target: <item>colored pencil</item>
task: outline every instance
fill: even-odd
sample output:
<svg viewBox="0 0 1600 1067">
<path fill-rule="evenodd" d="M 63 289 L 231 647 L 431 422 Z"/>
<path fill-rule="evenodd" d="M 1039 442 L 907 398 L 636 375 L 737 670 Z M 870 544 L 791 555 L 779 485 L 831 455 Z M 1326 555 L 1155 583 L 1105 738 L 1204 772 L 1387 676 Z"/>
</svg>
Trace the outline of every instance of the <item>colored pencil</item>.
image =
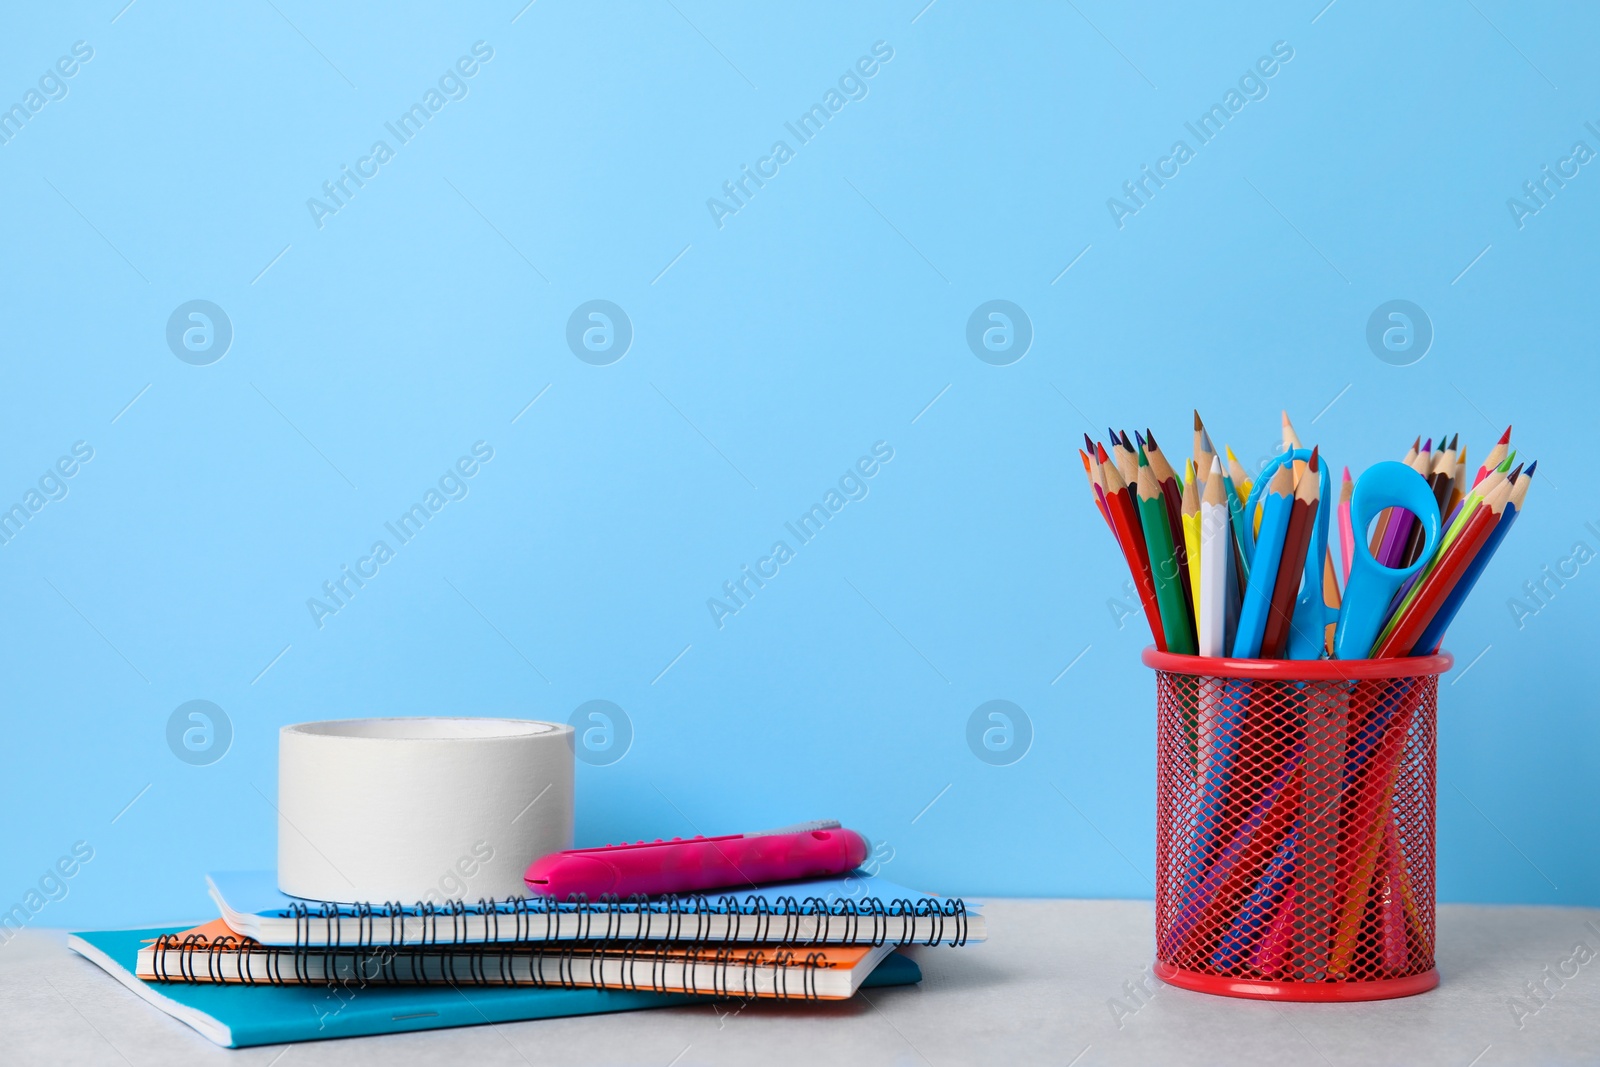
<svg viewBox="0 0 1600 1067">
<path fill-rule="evenodd" d="M 1301 440 L 1294 428 L 1285 409 L 1281 414 L 1281 419 L 1283 446 L 1285 450 L 1302 448 Z"/>
<path fill-rule="evenodd" d="M 1496 470 L 1487 477 L 1483 483 L 1469 491 L 1461 504 L 1444 524 L 1444 530 L 1433 555 L 1422 568 L 1403 584 L 1396 597 L 1396 606 L 1391 610 L 1389 620 L 1380 632 L 1379 643 L 1385 639 L 1415 598 L 1420 583 L 1428 578 L 1460 533 L 1466 522 L 1487 493 L 1491 492 L 1506 478 L 1506 474 Z"/>
<path fill-rule="evenodd" d="M 1123 481 L 1131 488 L 1137 481 L 1137 457 L 1127 440 L 1125 431 L 1119 436 L 1114 431 L 1110 440 L 1110 457 Z"/>
<path fill-rule="evenodd" d="M 1200 506 L 1200 591 L 1197 597 L 1197 622 L 1199 655 L 1221 657 L 1226 655 L 1233 636 L 1233 619 L 1228 610 L 1229 600 L 1237 600 L 1237 585 L 1231 572 L 1233 564 L 1232 526 L 1220 462 L 1213 454 L 1213 467 L 1206 481 L 1205 493 Z"/>
<path fill-rule="evenodd" d="M 1455 586 L 1489 538 L 1506 508 L 1513 486 L 1507 479 L 1479 504 L 1456 539 L 1442 554 L 1437 565 L 1417 587 L 1411 604 L 1398 615 L 1393 629 L 1373 650 L 1370 658 L 1387 658 L 1409 655 Z"/>
<path fill-rule="evenodd" d="M 1485 544 L 1474 557 L 1469 567 L 1457 583 L 1445 602 L 1416 643 L 1415 649 L 1424 654 L 1436 653 L 1442 643 L 1443 636 L 1521 511 L 1537 464 L 1535 460 L 1516 481 L 1507 502 L 1505 510 Z"/>
<path fill-rule="evenodd" d="M 1225 450 L 1227 469 L 1241 503 L 1248 501 L 1252 483 L 1250 478 L 1231 448 L 1225 445 Z"/>
<path fill-rule="evenodd" d="M 1134 501 L 1114 464 L 1101 462 L 1102 474 L 1116 533 L 1132 576 L 1157 649 L 1161 651 L 1168 650 L 1157 601 L 1147 552 Z"/>
<path fill-rule="evenodd" d="M 1337 567 L 1335 563 L 1333 550 L 1330 546 L 1326 552 L 1323 576 L 1323 591 L 1324 605 L 1327 609 L 1329 621 L 1325 624 L 1324 652 L 1331 654 L 1337 626 L 1338 613 L 1342 603 L 1342 595 L 1337 575 Z"/>
<path fill-rule="evenodd" d="M 1467 488 L 1466 484 L 1467 470 L 1467 449 L 1463 447 L 1457 452 L 1456 467 L 1449 504 L 1446 510 L 1447 514 L 1455 509 L 1463 498 Z"/>
<path fill-rule="evenodd" d="M 1186 614 L 1192 625 L 1194 606 L 1188 582 L 1187 549 L 1182 520 L 1182 487 L 1175 471 L 1156 442 L 1152 433 L 1147 429 L 1145 433 L 1145 447 L 1140 460 L 1148 464 L 1161 492 L 1173 545 L 1178 572 L 1182 579 L 1179 584 L 1183 596 Z"/>
<path fill-rule="evenodd" d="M 1302 448 L 1301 439 L 1291 423 L 1285 409 L 1281 414 L 1283 445 L 1284 451 L 1298 450 Z M 1293 461 L 1293 474 L 1296 485 L 1303 476 L 1307 468 L 1306 461 L 1297 459 Z"/>
<path fill-rule="evenodd" d="M 1200 500 L 1199 479 L 1196 475 L 1192 461 L 1186 461 L 1187 470 L 1182 499 L 1182 520 L 1185 549 L 1185 569 L 1191 595 L 1190 602 L 1198 614 L 1201 597 L 1201 581 Z"/>
<path fill-rule="evenodd" d="M 1396 568 L 1401 565 L 1413 529 L 1417 524 L 1415 516 L 1407 510 L 1390 508 L 1391 515 L 1380 547 L 1373 557 L 1382 566 Z M 1431 440 L 1410 460 L 1409 466 L 1426 480 L 1432 465 Z"/>
<path fill-rule="evenodd" d="M 1195 472 L 1202 482 L 1210 478 L 1213 467 L 1212 461 L 1216 458 L 1216 452 L 1197 410 L 1193 410 L 1194 449 L 1193 454 Z"/>
<path fill-rule="evenodd" d="M 1438 454 L 1426 475 L 1434 493 L 1436 505 L 1442 521 L 1450 490 L 1455 462 L 1454 451 L 1446 448 Z M 1419 557 L 1425 544 L 1426 528 L 1422 522 L 1413 522 L 1399 562 L 1399 566 L 1409 566 Z"/>
<path fill-rule="evenodd" d="M 1262 523 L 1251 568 L 1251 576 L 1242 604 L 1233 647 L 1233 658 L 1258 659 L 1266 623 L 1269 605 L 1275 585 L 1292 507 L 1292 473 L 1288 464 L 1279 467 L 1263 496 Z"/>
<path fill-rule="evenodd" d="M 1473 480 L 1474 486 L 1482 482 L 1488 474 L 1497 468 L 1507 455 L 1512 427 L 1508 426 L 1493 448 L 1486 457 Z"/>
<path fill-rule="evenodd" d="M 1196 645 L 1183 591 L 1182 571 L 1176 558 L 1171 526 L 1167 519 L 1165 497 L 1145 452 L 1140 450 L 1137 490 L 1138 504 L 1162 628 L 1166 638 L 1166 651 L 1186 655 L 1195 655 Z"/>
<path fill-rule="evenodd" d="M 1084 450 L 1079 449 L 1079 454 L 1090 488 L 1092 498 L 1098 511 L 1109 527 L 1111 523 L 1110 514 L 1105 503 L 1104 495 L 1095 470 L 1093 462 Z"/>
<path fill-rule="evenodd" d="M 1340 570 L 1341 584 L 1348 582 L 1354 549 L 1354 535 L 1350 507 L 1354 487 L 1349 468 L 1345 466 L 1343 472 L 1338 507 L 1338 524 L 1341 553 Z"/>
<path fill-rule="evenodd" d="M 1373 558 L 1381 562 L 1381 553 L 1388 527 L 1394 516 L 1395 508 L 1385 508 L 1380 513 L 1376 522 L 1369 545 L 1369 551 Z M 1418 436 L 1402 461 L 1410 467 L 1420 449 L 1421 438 Z"/>
<path fill-rule="evenodd" d="M 1305 475 L 1301 476 L 1296 486 L 1273 591 L 1268 603 L 1268 613 L 1259 654 L 1262 659 L 1283 659 L 1287 653 L 1296 597 L 1300 587 L 1315 518 L 1319 504 L 1319 480 L 1317 473 L 1317 452 L 1314 448 Z"/>
</svg>

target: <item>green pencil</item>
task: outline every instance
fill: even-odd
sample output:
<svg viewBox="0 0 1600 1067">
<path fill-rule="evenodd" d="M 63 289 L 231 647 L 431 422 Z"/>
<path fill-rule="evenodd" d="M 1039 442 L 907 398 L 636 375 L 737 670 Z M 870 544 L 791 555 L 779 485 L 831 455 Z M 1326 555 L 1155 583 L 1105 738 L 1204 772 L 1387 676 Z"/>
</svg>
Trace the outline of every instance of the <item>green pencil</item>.
<svg viewBox="0 0 1600 1067">
<path fill-rule="evenodd" d="M 1185 655 L 1196 655 L 1197 649 L 1192 620 L 1189 615 L 1182 587 L 1183 576 L 1177 564 L 1163 493 L 1142 448 L 1138 458 L 1137 493 L 1140 514 L 1168 652 Z"/>
</svg>

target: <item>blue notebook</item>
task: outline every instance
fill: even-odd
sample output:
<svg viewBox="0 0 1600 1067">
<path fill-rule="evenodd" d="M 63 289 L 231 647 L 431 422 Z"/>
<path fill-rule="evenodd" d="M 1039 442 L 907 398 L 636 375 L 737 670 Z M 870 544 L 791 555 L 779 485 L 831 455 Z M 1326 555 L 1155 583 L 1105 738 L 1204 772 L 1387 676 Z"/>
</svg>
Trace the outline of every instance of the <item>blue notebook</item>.
<svg viewBox="0 0 1600 1067">
<path fill-rule="evenodd" d="M 140 930 L 85 932 L 70 935 L 69 946 L 106 971 L 147 1002 L 224 1047 L 239 1047 L 633 1010 L 703 1002 L 713 998 L 689 995 L 580 988 L 406 987 L 358 988 L 294 985 L 231 985 L 141 982 L 134 974 L 138 952 L 145 942 L 174 931 L 174 927 Z M 914 961 L 893 952 L 864 981 L 865 988 L 910 984 L 920 981 L 922 973 Z"/>
<path fill-rule="evenodd" d="M 272 871 L 216 872 L 207 877 L 210 894 L 231 929 L 268 945 L 380 945 L 454 944 L 499 941 L 689 941 L 703 943 L 752 942 L 771 944 L 960 944 L 984 940 L 986 932 L 981 909 L 962 900 L 919 893 L 877 876 L 856 872 L 848 876 L 776 884 L 734 893 L 662 898 L 648 903 L 559 903 L 539 898 L 452 905 L 339 905 L 291 898 L 279 891 Z"/>
</svg>

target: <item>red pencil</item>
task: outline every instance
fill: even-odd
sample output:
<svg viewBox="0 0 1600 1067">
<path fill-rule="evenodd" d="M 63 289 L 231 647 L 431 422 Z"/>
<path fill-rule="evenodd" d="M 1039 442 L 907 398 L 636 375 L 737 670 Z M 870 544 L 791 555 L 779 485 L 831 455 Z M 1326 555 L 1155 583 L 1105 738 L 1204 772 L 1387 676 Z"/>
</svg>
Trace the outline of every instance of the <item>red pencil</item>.
<svg viewBox="0 0 1600 1067">
<path fill-rule="evenodd" d="M 1488 474 L 1497 468 L 1504 459 L 1508 452 L 1512 427 L 1508 426 L 1477 472 L 1473 482 L 1474 487 L 1483 481 Z"/>
<path fill-rule="evenodd" d="M 1500 520 L 1513 487 L 1509 479 L 1500 483 L 1469 517 L 1466 525 L 1422 581 L 1410 604 L 1387 637 L 1381 641 L 1370 657 L 1376 659 L 1407 656 L 1423 633 Z"/>
<path fill-rule="evenodd" d="M 1100 484 L 1097 472 L 1089 455 L 1081 448 L 1079 452 L 1081 461 L 1091 486 L 1091 493 L 1098 510 L 1109 527 L 1112 526 L 1110 513 L 1106 505 L 1103 488 Z M 1086 436 L 1086 443 L 1092 444 Z"/>
<path fill-rule="evenodd" d="M 1102 473 L 1114 527 L 1133 578 L 1157 649 L 1166 652 L 1166 641 L 1161 622 L 1147 550 L 1135 507 L 1127 488 L 1114 464 L 1102 463 Z"/>
</svg>

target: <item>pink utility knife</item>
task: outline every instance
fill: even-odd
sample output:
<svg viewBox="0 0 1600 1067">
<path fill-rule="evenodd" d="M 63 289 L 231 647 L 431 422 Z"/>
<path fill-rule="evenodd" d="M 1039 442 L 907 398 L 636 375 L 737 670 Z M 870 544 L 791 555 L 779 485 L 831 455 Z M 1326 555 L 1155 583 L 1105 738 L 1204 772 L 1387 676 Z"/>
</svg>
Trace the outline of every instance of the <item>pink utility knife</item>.
<svg viewBox="0 0 1600 1067">
<path fill-rule="evenodd" d="M 609 895 L 625 899 L 631 896 L 693 893 L 722 888 L 749 888 L 767 883 L 843 874 L 863 863 L 869 852 L 868 842 L 858 833 L 841 827 L 837 821 L 822 820 L 752 834 L 665 840 L 558 852 L 539 858 L 528 867 L 523 879 L 531 894 L 565 900 L 574 894 L 593 900 Z"/>
</svg>

